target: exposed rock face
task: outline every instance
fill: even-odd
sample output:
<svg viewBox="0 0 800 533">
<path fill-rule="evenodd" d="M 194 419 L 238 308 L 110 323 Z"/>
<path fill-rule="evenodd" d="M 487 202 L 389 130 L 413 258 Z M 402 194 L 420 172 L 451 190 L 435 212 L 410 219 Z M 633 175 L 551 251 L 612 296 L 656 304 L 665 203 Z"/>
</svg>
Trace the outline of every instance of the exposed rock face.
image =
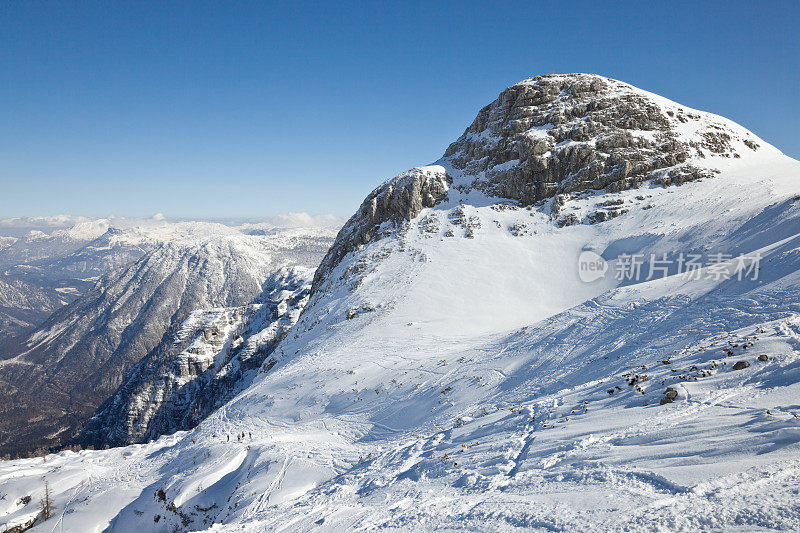
<svg viewBox="0 0 800 533">
<path fill-rule="evenodd" d="M 443 167 L 436 166 L 414 168 L 387 181 L 373 191 L 364 201 L 356 213 L 348 221 L 338 234 L 335 242 L 321 263 L 314 280 L 315 285 L 321 282 L 322 278 L 334 267 L 338 264 L 347 253 L 381 235 L 381 231 L 399 223 L 415 218 L 423 208 L 432 207 L 446 197 L 450 180 Z"/>
<path fill-rule="evenodd" d="M 453 204 L 466 199 L 467 194 L 478 191 L 501 202 L 512 200 L 524 206 L 532 206 L 545 199 L 555 198 L 550 208 L 555 223 L 562 227 L 581 222 L 599 223 L 625 214 L 625 210 L 611 206 L 582 221 L 570 214 L 558 220 L 557 215 L 573 195 L 600 190 L 615 192 L 638 187 L 648 181 L 666 186 L 713 176 L 717 171 L 706 158 L 739 158 L 741 153 L 759 150 L 758 139 L 749 132 L 720 117 L 691 109 L 618 81 L 590 74 L 541 75 L 527 79 L 503 91 L 494 102 L 480 110 L 476 119 L 435 165 L 410 170 L 386 182 L 368 196 L 357 213 L 343 227 L 315 276 L 313 293 L 346 254 L 397 227 L 400 222 L 414 218 L 424 207 L 433 207 L 446 198 Z"/>
<path fill-rule="evenodd" d="M 722 123 L 706 122 L 697 114 L 620 82 L 594 75 L 575 74 L 541 76 L 525 80 L 503 91 L 495 101 L 481 110 L 473 123 L 447 150 L 444 157 L 456 168 L 470 175 L 482 175 L 484 179 L 475 182 L 473 186 L 493 196 L 514 199 L 527 205 L 560 193 L 571 193 L 594 189 L 617 191 L 637 187 L 647 180 L 656 178 L 663 184 L 680 183 L 711 175 L 711 170 L 691 164 L 693 156 L 702 157 L 710 153 L 736 157 L 737 153 L 731 142 L 733 135 Z M 751 149 L 758 148 L 753 140 L 743 139 L 752 143 Z M 697 130 L 687 137 L 687 130 Z"/>
<path fill-rule="evenodd" d="M 185 321 L 174 335 L 167 337 L 130 372 L 126 381 L 86 425 L 74 442 L 97 447 L 125 445 L 149 441 L 162 435 L 192 428 L 214 410 L 247 386 L 278 343 L 294 324 L 308 298 L 313 269 L 296 267 L 279 271 L 265 283 L 265 291 L 252 305 L 196 311 Z"/>
</svg>

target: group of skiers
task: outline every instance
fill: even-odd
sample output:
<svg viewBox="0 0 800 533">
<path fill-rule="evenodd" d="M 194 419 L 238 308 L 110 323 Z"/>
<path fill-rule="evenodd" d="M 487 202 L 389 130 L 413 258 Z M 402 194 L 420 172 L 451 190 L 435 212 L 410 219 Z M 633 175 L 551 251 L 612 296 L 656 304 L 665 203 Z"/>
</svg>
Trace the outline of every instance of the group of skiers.
<svg viewBox="0 0 800 533">
<path fill-rule="evenodd" d="M 245 439 L 246 436 L 250 439 L 252 440 L 252 434 L 251 432 L 246 434 L 245 432 L 240 433 L 242 434 L 237 434 L 237 441 L 241 441 L 241 440 Z M 227 441 L 230 442 L 230 436 L 228 433 L 227 437 Z"/>
</svg>

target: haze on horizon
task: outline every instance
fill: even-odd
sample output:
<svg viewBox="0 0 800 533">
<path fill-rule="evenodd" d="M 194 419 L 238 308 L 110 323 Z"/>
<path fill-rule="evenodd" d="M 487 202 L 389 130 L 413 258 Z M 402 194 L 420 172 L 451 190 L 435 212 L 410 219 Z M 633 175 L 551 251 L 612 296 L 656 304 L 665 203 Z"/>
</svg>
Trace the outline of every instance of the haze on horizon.
<svg viewBox="0 0 800 533">
<path fill-rule="evenodd" d="M 800 17 L 800 2 L 675 3 L 654 7 L 632 2 L 616 3 L 613 8 L 589 2 L 554 5 L 508 2 L 501 5 L 475 2 L 407 3 L 401 6 L 354 2 L 233 5 L 221 3 L 4 3 L 0 9 L 0 61 L 4 69 L 0 89 L 0 218 L 31 215 L 146 216 L 161 213 L 172 218 L 260 217 L 285 212 L 332 213 L 345 219 L 377 184 L 417 163 L 435 161 L 499 90 L 528 76 L 556 72 L 591 72 L 619 79 L 686 105 L 730 117 L 792 157 L 800 157 L 800 98 L 800 40 L 795 23 Z"/>
</svg>

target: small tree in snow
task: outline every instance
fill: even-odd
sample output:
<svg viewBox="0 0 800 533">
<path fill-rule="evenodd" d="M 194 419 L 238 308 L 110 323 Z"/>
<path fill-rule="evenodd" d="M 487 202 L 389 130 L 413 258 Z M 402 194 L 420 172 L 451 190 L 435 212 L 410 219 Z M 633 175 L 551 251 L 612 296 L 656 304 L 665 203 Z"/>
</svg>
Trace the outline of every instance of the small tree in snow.
<svg viewBox="0 0 800 533">
<path fill-rule="evenodd" d="M 45 480 L 45 490 L 43 498 L 40 501 L 41 514 L 44 520 L 51 518 L 53 513 L 54 508 L 52 503 L 50 491 L 48 482 Z"/>
</svg>

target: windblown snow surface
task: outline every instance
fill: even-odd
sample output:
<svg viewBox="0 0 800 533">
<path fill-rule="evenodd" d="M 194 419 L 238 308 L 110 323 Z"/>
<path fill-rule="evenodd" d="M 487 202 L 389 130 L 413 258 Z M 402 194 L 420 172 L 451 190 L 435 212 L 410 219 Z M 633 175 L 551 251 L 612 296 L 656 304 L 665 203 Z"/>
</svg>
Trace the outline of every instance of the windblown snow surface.
<svg viewBox="0 0 800 533">
<path fill-rule="evenodd" d="M 646 183 L 640 189 L 578 196 L 568 204 L 578 211 L 621 200 L 629 212 L 605 222 L 557 227 L 546 207 L 518 208 L 478 194 L 450 191 L 448 202 L 424 210 L 395 236 L 370 242 L 345 257 L 315 292 L 294 329 L 278 347 L 278 364 L 259 375 L 250 387 L 194 429 L 149 443 L 102 451 L 62 452 L 48 457 L 0 462 L 0 524 L 15 525 L 32 521 L 46 480 L 55 498 L 55 517 L 35 524 L 32 531 L 177 531 L 509 530 L 586 531 L 609 530 L 799 530 L 800 521 L 800 164 L 763 142 L 738 159 L 708 155 L 703 165 L 721 170 L 716 176 L 665 188 Z M 577 256 L 588 247 L 612 261 L 622 253 L 673 253 L 703 250 L 762 254 L 758 279 L 671 276 L 619 285 L 612 275 L 591 284 L 578 280 Z M 458 185 L 460 176 L 444 158 L 431 172 L 447 171 Z M 674 402 L 661 405 L 668 386 L 678 392 Z M 750 367 L 733 370 L 741 360 Z"/>
</svg>

